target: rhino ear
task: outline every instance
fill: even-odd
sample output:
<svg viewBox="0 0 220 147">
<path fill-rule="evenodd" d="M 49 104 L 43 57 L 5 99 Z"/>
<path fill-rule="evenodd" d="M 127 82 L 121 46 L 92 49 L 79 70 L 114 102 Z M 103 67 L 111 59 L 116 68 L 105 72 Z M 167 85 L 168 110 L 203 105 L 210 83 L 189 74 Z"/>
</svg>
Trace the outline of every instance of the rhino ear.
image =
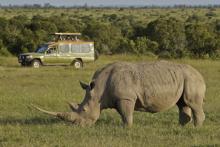
<svg viewBox="0 0 220 147">
<path fill-rule="evenodd" d="M 95 82 L 93 80 L 90 84 L 90 90 L 92 90 L 95 86 Z"/>
<path fill-rule="evenodd" d="M 88 87 L 88 85 L 81 81 L 80 80 L 80 84 L 82 88 L 83 89 L 87 89 Z"/>
</svg>

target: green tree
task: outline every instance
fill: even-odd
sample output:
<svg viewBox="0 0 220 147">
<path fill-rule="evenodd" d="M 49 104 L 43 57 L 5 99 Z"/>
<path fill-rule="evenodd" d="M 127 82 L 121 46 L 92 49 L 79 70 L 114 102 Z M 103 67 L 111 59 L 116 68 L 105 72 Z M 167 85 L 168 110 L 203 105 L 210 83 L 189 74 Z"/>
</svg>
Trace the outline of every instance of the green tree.
<svg viewBox="0 0 220 147">
<path fill-rule="evenodd" d="M 10 56 L 11 54 L 5 47 L 2 40 L 0 38 L 0 56 Z"/>
<path fill-rule="evenodd" d="M 216 56 L 220 58 L 220 19 L 218 20 L 216 20 L 215 25 L 215 31 L 217 38 L 216 36 L 217 42 L 217 47 Z"/>
<path fill-rule="evenodd" d="M 157 42 L 153 41 L 150 40 L 145 37 L 138 37 L 135 41 L 135 45 L 134 52 L 137 54 L 142 54 L 155 53 L 158 48 L 158 46 Z"/>
<path fill-rule="evenodd" d="M 196 15 L 198 14 L 194 14 L 190 16 L 189 16 L 187 20 L 185 21 L 188 23 L 203 23 L 207 20 L 206 19 L 204 16 Z"/>
<path fill-rule="evenodd" d="M 187 41 L 188 45 L 187 45 L 190 50 L 195 56 L 202 57 L 205 55 L 213 56 L 216 52 L 218 48 L 218 40 L 216 37 L 215 33 L 210 31 L 209 26 L 205 24 L 194 23 L 196 24 L 191 24 L 186 26 L 186 31 Z"/>
<path fill-rule="evenodd" d="M 91 39 L 95 41 L 95 46 L 97 50 L 101 53 L 117 53 L 115 52 L 119 50 L 117 50 L 120 44 L 120 40 L 122 36 L 120 31 L 121 30 L 116 27 L 115 27 L 108 23 L 104 23 L 95 21 L 91 21 L 86 28 L 83 33 L 89 37 Z"/>
<path fill-rule="evenodd" d="M 159 46 L 157 51 L 155 52 L 158 54 L 162 53 L 163 52 L 168 52 L 171 56 L 176 57 L 180 57 L 184 56 L 185 47 L 186 45 L 185 26 L 183 22 L 175 18 L 170 18 L 162 17 L 150 23 L 149 24 L 147 27 L 147 36 L 148 36 L 150 40 L 155 41 L 157 42 Z"/>
<path fill-rule="evenodd" d="M 114 25 L 119 28 L 120 28 L 121 32 L 123 36 L 123 37 L 132 38 L 134 35 L 134 29 L 129 20 L 127 19 L 121 19 L 119 20 L 112 25 Z"/>
</svg>

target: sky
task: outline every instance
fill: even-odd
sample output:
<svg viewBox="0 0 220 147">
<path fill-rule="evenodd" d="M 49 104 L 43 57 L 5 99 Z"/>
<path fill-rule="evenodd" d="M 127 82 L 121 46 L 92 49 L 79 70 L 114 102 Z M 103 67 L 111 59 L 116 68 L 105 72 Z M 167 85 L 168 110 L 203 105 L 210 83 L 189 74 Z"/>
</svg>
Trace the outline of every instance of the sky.
<svg viewBox="0 0 220 147">
<path fill-rule="evenodd" d="M 3 5 L 8 5 L 10 4 L 15 5 L 34 4 L 39 4 L 43 5 L 46 3 L 50 3 L 51 5 L 58 6 L 71 6 L 82 5 L 86 4 L 89 6 L 132 6 L 138 6 L 157 5 L 161 6 L 180 5 L 184 4 L 189 5 L 213 5 L 217 4 L 220 5 L 220 0 L 0 0 L 0 4 Z"/>
</svg>

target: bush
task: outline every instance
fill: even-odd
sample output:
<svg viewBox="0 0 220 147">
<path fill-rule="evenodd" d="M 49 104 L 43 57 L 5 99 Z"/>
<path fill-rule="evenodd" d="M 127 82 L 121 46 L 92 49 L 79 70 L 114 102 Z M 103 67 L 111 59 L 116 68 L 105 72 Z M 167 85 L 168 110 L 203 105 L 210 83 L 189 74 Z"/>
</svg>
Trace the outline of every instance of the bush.
<svg viewBox="0 0 220 147">
<path fill-rule="evenodd" d="M 171 52 L 165 51 L 161 52 L 158 54 L 159 59 L 160 58 L 167 59 L 171 59 L 172 57 L 173 56 L 169 53 Z"/>
<path fill-rule="evenodd" d="M 11 56 L 11 53 L 4 47 L 0 49 L 0 56 L 6 56 L 7 57 Z"/>
<path fill-rule="evenodd" d="M 167 55 L 173 57 L 179 57 L 179 54 L 185 49 L 186 45 L 185 25 L 183 22 L 175 18 L 172 18 L 162 17 L 148 24 L 146 33 L 150 40 L 157 42 L 158 46 L 156 52 L 159 55 Z"/>
<path fill-rule="evenodd" d="M 205 14 L 207 17 L 216 17 L 217 15 L 215 12 L 211 11 Z"/>
<path fill-rule="evenodd" d="M 158 58 L 158 56 L 151 52 L 146 52 L 145 55 L 146 56 L 156 59 Z"/>
<path fill-rule="evenodd" d="M 211 26 L 204 24 L 199 24 L 195 23 L 197 24 L 191 24 L 187 26 L 186 27 L 187 44 L 187 48 L 196 56 L 199 57 L 207 56 L 212 56 L 217 53 L 216 52 L 219 47 L 219 45 L 217 37 L 215 33 L 209 28 Z"/>
<path fill-rule="evenodd" d="M 120 41 L 122 37 L 121 32 L 118 28 L 108 23 L 102 23 L 97 21 L 93 21 L 91 22 L 90 22 L 83 33 L 89 37 L 90 39 L 95 41 L 95 46 L 97 50 L 101 53 L 107 53 L 109 52 L 116 53 L 117 50 L 120 45 Z"/>
<path fill-rule="evenodd" d="M 135 46 L 133 52 L 137 54 L 144 54 L 144 55 L 150 52 L 152 53 L 156 53 L 155 52 L 158 48 L 158 44 L 155 42 L 150 40 L 145 37 L 138 37 L 135 41 Z"/>
<path fill-rule="evenodd" d="M 168 16 L 160 16 L 159 10 L 151 13 L 157 13 L 158 19 L 148 22 L 152 19 L 139 19 L 135 18 L 135 15 L 114 14 L 108 13 L 101 15 L 98 17 L 94 15 L 82 15 L 80 11 L 76 10 L 74 14 L 70 15 L 66 15 L 66 11 L 60 15 L 53 15 L 45 17 L 44 16 L 36 15 L 31 18 L 23 15 L 19 15 L 8 19 L 0 18 L 0 55 L 7 56 L 11 54 L 16 55 L 22 52 L 31 52 L 35 50 L 37 46 L 50 40 L 49 35 L 50 33 L 59 32 L 82 32 L 83 36 L 83 39 L 95 41 L 95 48 L 101 53 L 108 54 L 131 53 L 131 54 L 152 56 L 157 55 L 161 58 L 181 58 L 186 56 L 204 58 L 204 57 L 215 58 L 219 58 L 220 38 L 220 20 L 215 20 L 215 22 L 207 24 L 203 22 L 207 20 L 207 17 L 193 14 L 184 22 L 184 21 Z M 210 9 L 205 15 L 209 17 L 215 16 L 215 11 Z M 96 10 L 96 12 L 100 12 L 102 10 Z"/>
<path fill-rule="evenodd" d="M 11 56 L 10 52 L 6 49 L 8 48 L 5 48 L 2 40 L 0 40 L 0 56 Z"/>
</svg>

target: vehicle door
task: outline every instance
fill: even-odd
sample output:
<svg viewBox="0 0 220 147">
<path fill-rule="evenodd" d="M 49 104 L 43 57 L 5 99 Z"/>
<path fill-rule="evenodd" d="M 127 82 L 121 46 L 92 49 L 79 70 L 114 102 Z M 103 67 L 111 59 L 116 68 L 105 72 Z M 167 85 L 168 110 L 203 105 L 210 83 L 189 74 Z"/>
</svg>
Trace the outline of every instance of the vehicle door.
<svg viewBox="0 0 220 147">
<path fill-rule="evenodd" d="M 52 64 L 57 63 L 57 59 L 58 61 L 57 56 L 57 48 L 55 47 L 49 47 L 47 51 L 45 52 L 44 61 L 45 64 Z"/>
</svg>

